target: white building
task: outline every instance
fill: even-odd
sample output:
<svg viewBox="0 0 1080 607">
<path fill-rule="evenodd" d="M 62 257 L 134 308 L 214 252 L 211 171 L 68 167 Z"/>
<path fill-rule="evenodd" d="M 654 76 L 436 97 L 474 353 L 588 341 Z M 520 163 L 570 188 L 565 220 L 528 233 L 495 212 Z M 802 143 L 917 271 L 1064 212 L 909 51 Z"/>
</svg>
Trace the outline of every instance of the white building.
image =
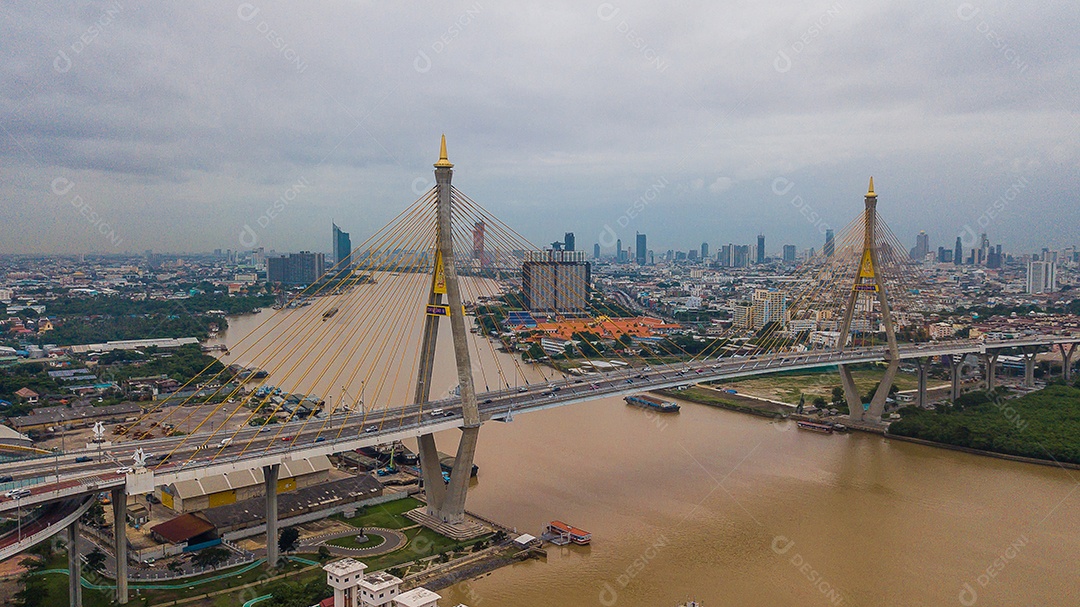
<svg viewBox="0 0 1080 607">
<path fill-rule="evenodd" d="M 326 564 L 323 568 L 327 575 L 327 584 L 334 589 L 334 607 L 438 607 L 438 601 L 442 596 L 423 587 L 419 587 L 405 592 L 400 591 L 401 579 L 386 572 L 378 572 L 365 575 L 366 564 L 351 558 L 346 558 Z M 467 607 L 462 604 L 457 607 Z"/>
<path fill-rule="evenodd" d="M 1033 294 L 1041 294 L 1057 292 L 1056 263 L 1052 261 L 1029 261 L 1027 269 L 1027 281 L 1026 288 L 1028 293 Z"/>
</svg>

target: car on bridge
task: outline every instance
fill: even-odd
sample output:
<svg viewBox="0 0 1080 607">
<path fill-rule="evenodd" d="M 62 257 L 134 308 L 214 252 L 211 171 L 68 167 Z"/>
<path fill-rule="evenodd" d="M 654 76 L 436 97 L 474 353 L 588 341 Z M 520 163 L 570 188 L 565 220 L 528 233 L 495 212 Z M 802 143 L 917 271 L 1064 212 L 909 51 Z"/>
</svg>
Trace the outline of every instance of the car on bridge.
<svg viewBox="0 0 1080 607">
<path fill-rule="evenodd" d="M 5 496 L 10 499 L 17 499 L 31 495 L 32 491 L 27 488 L 16 488 L 12 489 L 5 493 Z"/>
<path fill-rule="evenodd" d="M 366 427 L 362 430 L 366 433 L 372 433 L 377 432 L 379 428 L 378 427 L 377 425 L 370 425 Z"/>
<path fill-rule="evenodd" d="M 129 474 L 133 472 L 133 468 L 129 467 L 121 467 L 116 470 L 116 473 L 119 474 L 124 475 Z"/>
</svg>

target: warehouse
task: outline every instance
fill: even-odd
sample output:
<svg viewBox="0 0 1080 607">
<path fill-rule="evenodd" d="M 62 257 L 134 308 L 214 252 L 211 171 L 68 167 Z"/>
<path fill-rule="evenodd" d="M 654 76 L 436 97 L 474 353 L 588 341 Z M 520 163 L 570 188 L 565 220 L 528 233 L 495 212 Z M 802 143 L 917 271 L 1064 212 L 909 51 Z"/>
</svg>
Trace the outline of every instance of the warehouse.
<svg viewBox="0 0 1080 607">
<path fill-rule="evenodd" d="M 264 495 L 264 477 L 262 468 L 252 470 L 244 470 L 216 475 L 209 475 L 198 479 L 179 481 L 155 489 L 155 495 L 163 505 L 179 514 L 232 504 Z M 330 481 L 331 462 L 324 454 L 313 458 L 292 461 L 281 464 L 277 486 L 277 493 L 284 493 Z"/>
</svg>

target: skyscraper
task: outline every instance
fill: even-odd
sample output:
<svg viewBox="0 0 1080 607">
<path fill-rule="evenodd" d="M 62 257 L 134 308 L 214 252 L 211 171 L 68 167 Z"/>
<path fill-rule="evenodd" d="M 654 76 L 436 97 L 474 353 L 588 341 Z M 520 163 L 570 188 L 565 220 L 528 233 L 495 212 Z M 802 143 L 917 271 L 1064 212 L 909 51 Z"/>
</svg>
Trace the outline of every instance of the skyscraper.
<svg viewBox="0 0 1080 607">
<path fill-rule="evenodd" d="M 920 261 L 925 259 L 925 258 L 929 252 L 929 241 L 928 236 L 925 231 L 921 231 L 917 234 L 915 247 L 910 252 L 911 259 Z"/>
<path fill-rule="evenodd" d="M 645 265 L 647 260 L 647 242 L 646 235 L 641 233 L 636 233 L 635 256 L 635 260 L 638 265 Z"/>
<path fill-rule="evenodd" d="M 601 255 L 601 248 L 599 243 L 595 243 L 594 245 L 593 252 L 593 258 L 599 260 Z"/>
<path fill-rule="evenodd" d="M 352 247 L 349 233 L 342 231 L 336 224 L 332 222 L 332 235 L 334 259 L 336 265 L 337 271 L 341 271 L 347 268 L 351 267 L 351 255 Z"/>
<path fill-rule="evenodd" d="M 788 244 L 783 246 L 783 262 L 788 263 L 794 263 L 796 256 L 796 246 Z"/>
<path fill-rule="evenodd" d="M 761 264 L 765 263 L 765 237 L 763 234 L 759 234 L 757 238 L 757 250 L 756 263 Z"/>
<path fill-rule="evenodd" d="M 963 265 L 963 250 L 962 239 L 959 235 L 956 239 L 955 247 L 953 253 L 953 259 L 954 265 Z"/>
<path fill-rule="evenodd" d="M 823 249 L 825 256 L 829 257 L 833 256 L 834 252 L 834 232 L 832 228 L 826 229 L 825 236 L 825 241 Z"/>
<path fill-rule="evenodd" d="M 575 251 L 575 237 L 573 232 L 566 232 L 564 235 L 564 251 Z"/>
<path fill-rule="evenodd" d="M 1031 261 L 1028 263 L 1026 280 L 1027 292 L 1033 294 L 1039 294 L 1052 293 L 1057 291 L 1056 271 L 1056 264 L 1052 261 Z"/>
<path fill-rule="evenodd" d="M 700 256 L 703 261 L 707 261 L 709 256 L 709 247 L 707 242 L 702 242 L 700 249 Z"/>
</svg>

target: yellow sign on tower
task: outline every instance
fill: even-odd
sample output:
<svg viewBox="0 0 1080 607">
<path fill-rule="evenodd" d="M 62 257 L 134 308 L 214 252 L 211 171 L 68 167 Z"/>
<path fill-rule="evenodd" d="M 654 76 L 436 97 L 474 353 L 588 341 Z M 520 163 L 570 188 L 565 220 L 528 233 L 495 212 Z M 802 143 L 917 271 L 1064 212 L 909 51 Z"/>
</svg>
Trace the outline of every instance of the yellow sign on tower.
<svg viewBox="0 0 1080 607">
<path fill-rule="evenodd" d="M 861 262 L 858 277 L 861 278 L 873 278 L 875 277 L 871 251 L 869 250 L 865 250 Z"/>
<path fill-rule="evenodd" d="M 855 291 L 869 291 L 876 292 L 878 289 L 876 281 L 869 283 L 862 283 L 863 279 L 875 280 L 875 274 L 873 260 L 870 250 L 864 250 L 863 256 L 860 265 L 858 274 L 854 288 Z"/>
<path fill-rule="evenodd" d="M 447 294 L 446 283 L 441 252 L 436 251 L 435 274 L 433 292 L 437 294 Z"/>
</svg>

